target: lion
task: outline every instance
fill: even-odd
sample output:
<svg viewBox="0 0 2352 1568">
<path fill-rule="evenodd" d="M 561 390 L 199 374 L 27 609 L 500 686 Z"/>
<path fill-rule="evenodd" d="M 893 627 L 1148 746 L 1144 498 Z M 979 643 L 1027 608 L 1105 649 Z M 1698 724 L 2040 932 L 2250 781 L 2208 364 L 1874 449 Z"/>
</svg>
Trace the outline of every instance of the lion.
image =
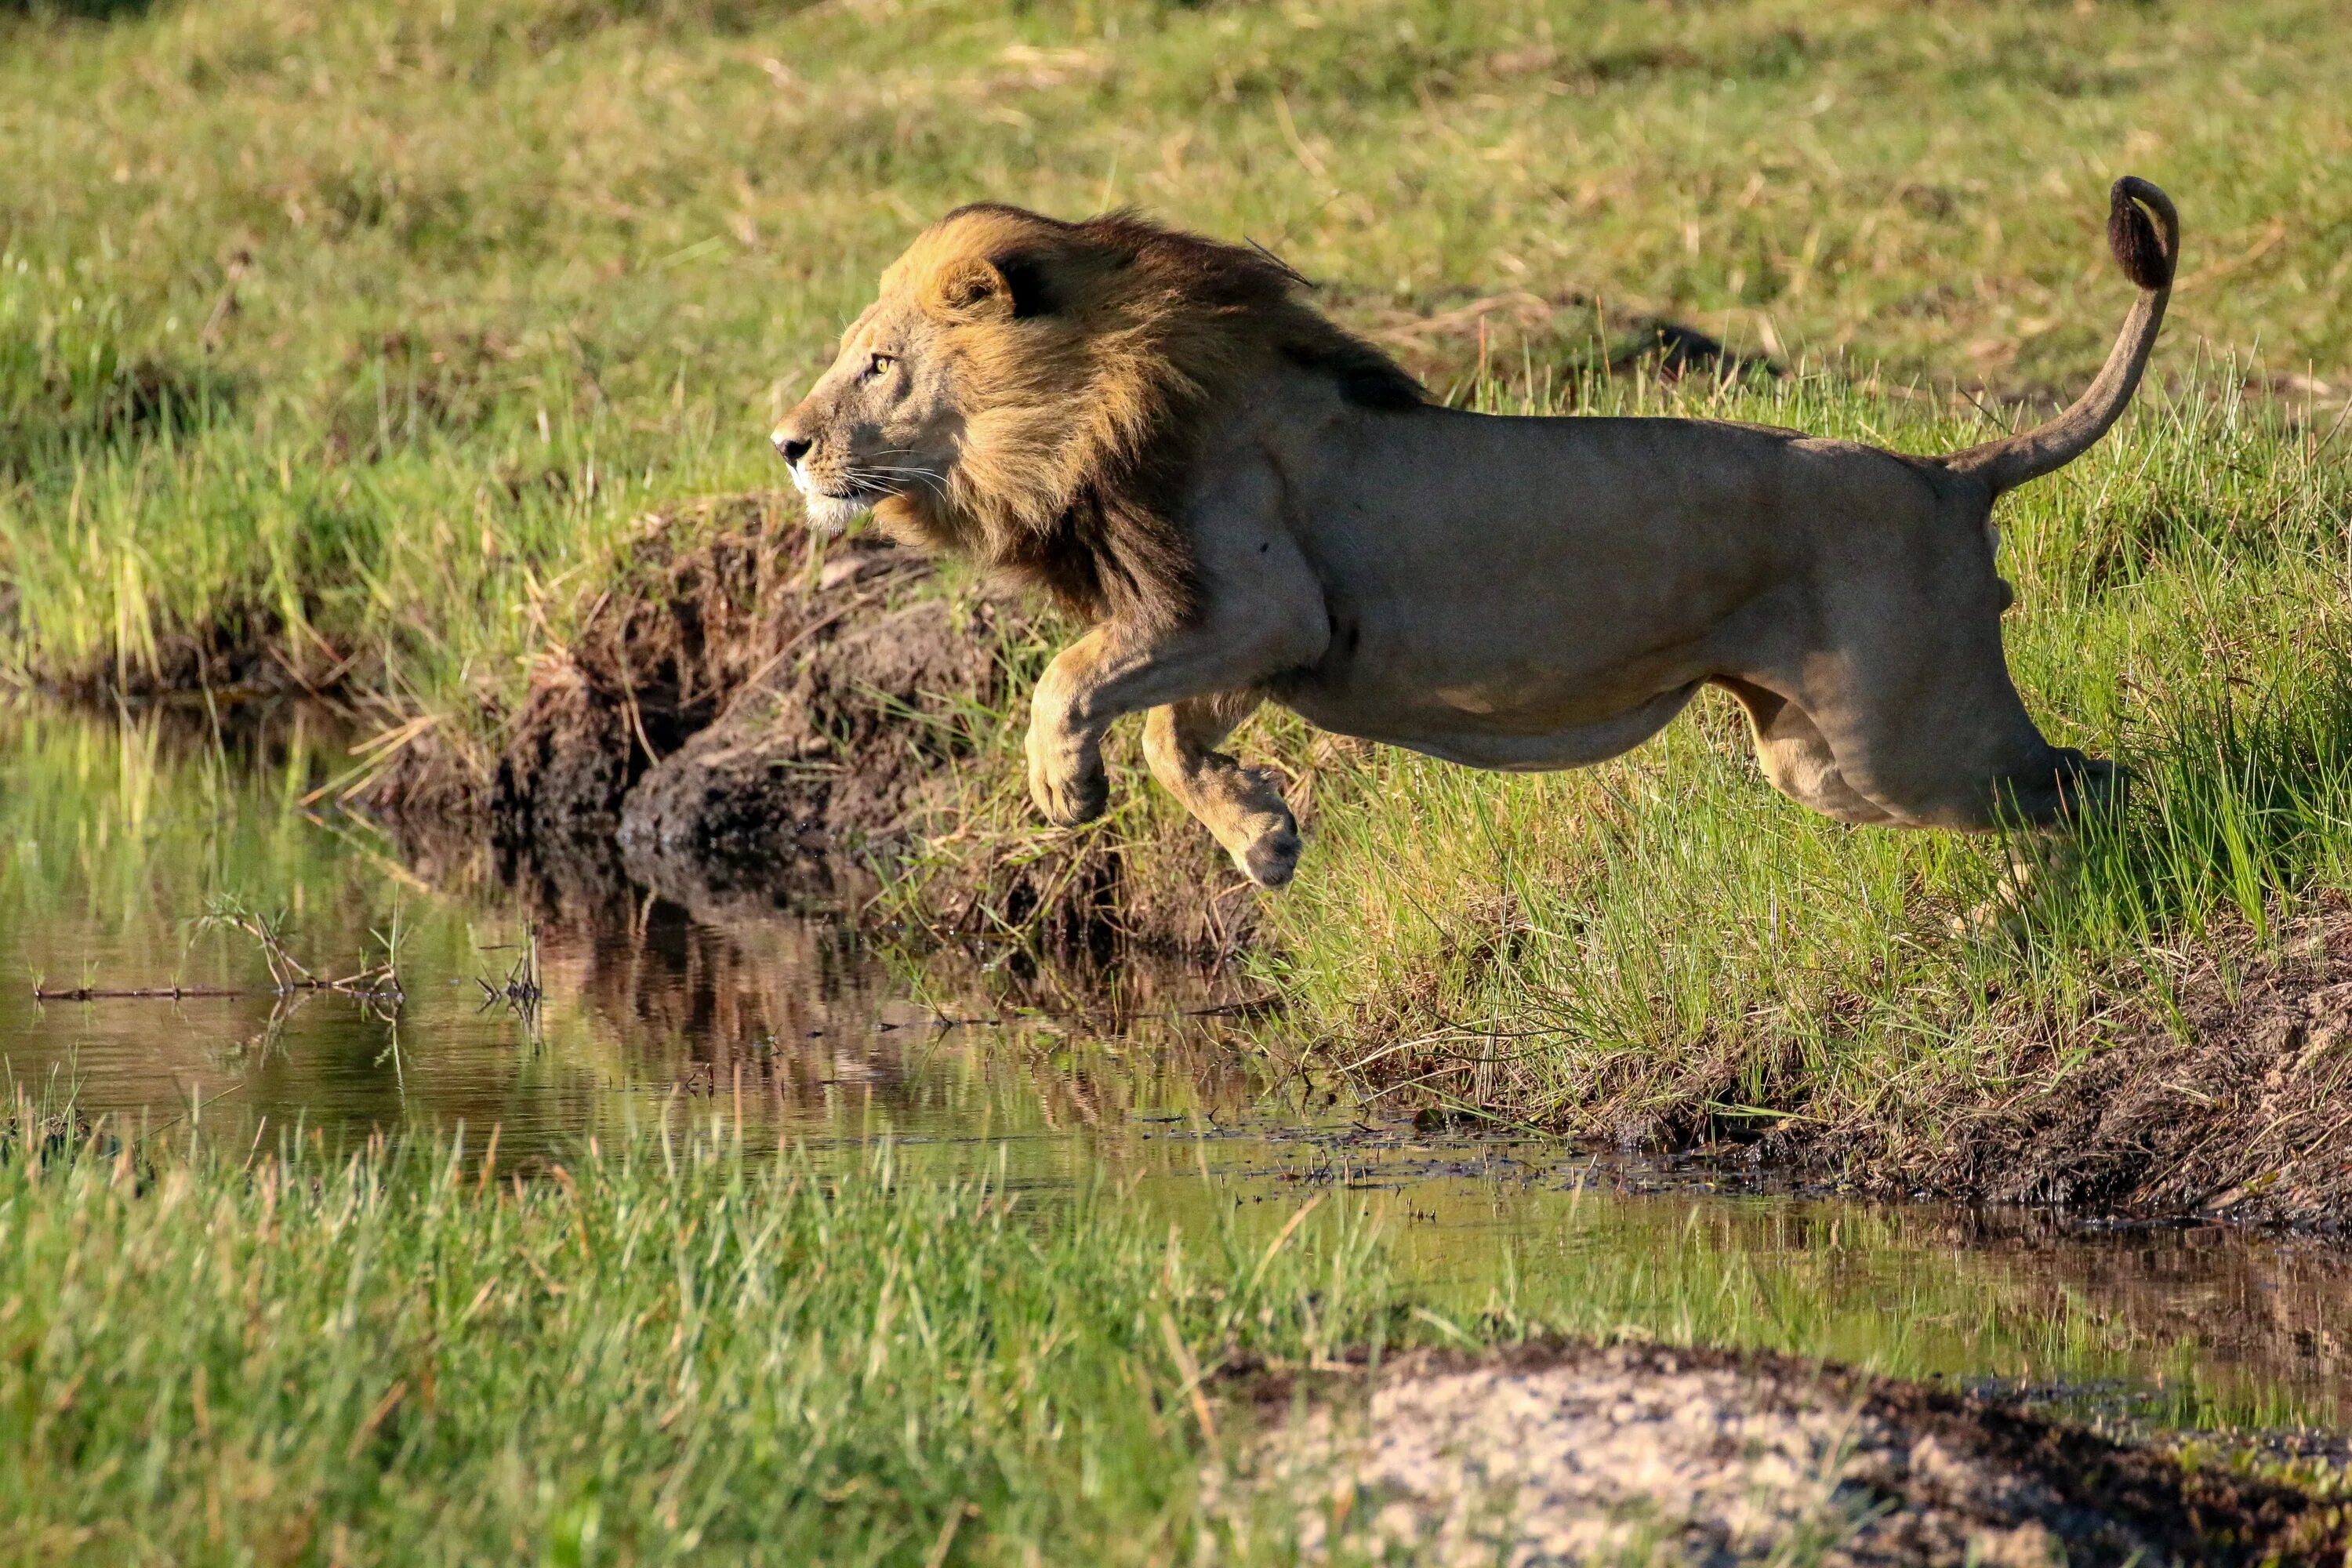
<svg viewBox="0 0 2352 1568">
<path fill-rule="evenodd" d="M 2154 184 L 2126 176 L 2111 191 L 2110 249 L 2138 293 L 2099 375 L 2048 424 L 1951 454 L 1917 456 L 1759 426 L 1683 418 L 1489 416 L 1433 404 L 1412 375 L 1306 302 L 1306 280 L 1269 253 L 1183 233 L 1124 211 L 1073 223 L 993 203 L 959 207 L 917 237 L 844 336 L 838 358 L 772 433 L 815 530 L 835 531 L 867 510 L 901 543 L 964 552 L 1054 595 L 1089 626 L 1037 682 L 1025 739 L 1030 792 L 1048 820 L 1077 826 L 1107 807 L 1101 742 L 1114 721 L 1144 710 L 1148 767 L 1259 886 L 1286 885 L 1301 852 L 1297 825 L 1274 781 L 1218 749 L 1244 717 L 1270 700 L 1324 729 L 1485 769 L 1551 771 L 1601 763 L 1651 738 L 1709 683 L 1744 706 L 1764 774 L 1784 795 L 1845 824 L 1985 831 L 2020 825 L 2060 832 L 2120 793 L 2114 766 L 2048 742 L 2026 713 L 2005 664 L 1999 622 L 2011 593 L 1995 570 L 1997 498 L 2073 460 L 2105 434 L 2135 395 L 2163 318 L 2179 249 L 2177 211 Z"/>
</svg>

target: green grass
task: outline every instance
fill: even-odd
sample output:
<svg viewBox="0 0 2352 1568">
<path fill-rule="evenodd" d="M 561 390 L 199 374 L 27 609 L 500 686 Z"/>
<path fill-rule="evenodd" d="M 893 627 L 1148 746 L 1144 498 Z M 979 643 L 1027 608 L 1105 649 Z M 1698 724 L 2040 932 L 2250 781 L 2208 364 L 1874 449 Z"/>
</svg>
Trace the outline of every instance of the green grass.
<svg viewBox="0 0 2352 1568">
<path fill-rule="evenodd" d="M 1573 1211 L 1555 1237 L 1409 1283 L 1397 1233 L 1345 1203 L 1235 1208 L 1221 1187 L 1025 1186 L 996 1160 L 959 1175 L 908 1176 L 887 1142 L 843 1155 L 764 1148 L 723 1117 L 641 1126 L 521 1177 L 492 1173 L 478 1137 L 373 1141 L 347 1153 L 297 1131 L 256 1152 L 171 1132 L 118 1144 L 121 1128 L 75 1134 L 18 1101 L 0 1135 L 0 1499 L 12 1562 L 1048 1563 L 1287 1561 L 1296 1502 L 1201 1484 L 1204 1470 L 1246 1461 L 1256 1417 L 1218 1373 L 1426 1343 L 1486 1343 L 1540 1333 L 1647 1337 L 1832 1353 L 1893 1372 L 1943 1370 L 1957 1335 L 1979 1369 L 2082 1376 L 2125 1365 L 2130 1337 L 2096 1296 L 1927 1272 L 1861 1306 L 1848 1274 L 1900 1268 L 1906 1227 L 1848 1215 L 1837 1237 L 1787 1237 L 1801 1256 L 1777 1268 L 1720 1246 L 1713 1226 L 1774 1223 L 1722 1212 L 1661 1226 L 1644 1247 L 1590 1244 Z M 2293 1400 L 2206 1382 L 2186 1351 L 2164 1413 L 2186 1424 L 2307 1419 Z M 2304 1466 L 2306 1484 L 2340 1485 L 2331 1468 Z"/>
<path fill-rule="evenodd" d="M 1108 1188 L 1024 1197 L 993 1177 L 901 1182 L 887 1144 L 845 1169 L 824 1170 L 792 1151 L 761 1159 L 721 1125 L 639 1135 L 528 1183 L 500 1183 L 462 1141 L 369 1146 L 342 1158 L 305 1145 L 249 1161 L 219 1152 L 107 1154 L 105 1137 L 44 1161 L 16 1146 L 0 1164 L 1 1505 L 14 1561 L 397 1563 L 735 1561 L 806 1563 L 1166 1561 L 1210 1527 L 1194 1504 L 1202 1433 L 1188 1382 L 1224 1355 L 1312 1358 L 1384 1334 L 1391 1285 L 1361 1222 L 1310 1223 L 1276 1247 L 1232 1233 L 1183 1243 Z"/>
<path fill-rule="evenodd" d="M 481 727 L 520 687 L 524 661 L 594 592 L 632 517 L 680 495 L 774 482 L 760 437 L 916 226 L 956 202 L 987 195 L 1072 214 L 1126 200 L 1220 234 L 1255 236 L 1328 283 L 1334 304 L 1448 384 L 1475 363 L 1475 310 L 1426 331 L 1422 319 L 1491 296 L 1492 352 L 1558 370 L 1590 359 L 1595 319 L 1672 315 L 1746 344 L 2023 393 L 2073 385 L 2095 362 L 2120 300 L 2095 239 L 2106 179 L 2126 165 L 2168 184 L 2188 212 L 2191 247 L 2166 363 L 2202 338 L 2341 381 L 2352 346 L 2340 300 L 2352 249 L 2352 196 L 2329 173 L 2352 147 L 2352 25 L 2332 3 L 1905 6 L 1871 0 L 1664 8 L 1617 0 L 1461 8 L 1412 0 L 1306 7 L 1108 4 L 517 0 L 463 6 L 215 2 L 0 10 L 0 136 L 12 174 L 0 198 L 0 565 L 11 590 L 4 662 L 19 678 L 134 671 L 178 637 L 274 638 L 288 662 Z"/>
<path fill-rule="evenodd" d="M 283 663 L 461 736 L 492 736 L 541 650 L 625 573 L 634 519 L 680 496 L 773 483 L 761 436 L 915 226 L 959 200 L 994 195 L 1070 214 L 1120 201 L 1278 247 L 1444 389 L 1493 405 L 1727 412 L 1934 450 L 1983 437 L 1985 416 L 1931 386 L 2040 397 L 2088 376 L 2125 300 L 2096 238 L 2107 178 L 2126 167 L 2168 184 L 2187 214 L 2188 258 L 2147 405 L 2085 461 L 2007 503 L 2017 668 L 2049 727 L 2137 766 L 2142 806 L 2042 903 L 2025 952 L 1944 933 L 1993 883 L 2001 850 L 1938 837 L 1843 833 L 1769 796 L 1719 703 L 1619 767 L 1554 779 L 1492 779 L 1402 756 L 1320 769 L 1321 830 L 1297 891 L 1268 905 L 1281 979 L 1310 1029 L 1349 1052 L 1423 1036 L 1524 1042 L 1482 1092 L 1521 1112 L 1600 1123 L 1741 1107 L 1837 1118 L 2011 1082 L 2020 1037 L 2094 1018 L 2116 994 L 2162 995 L 2178 946 L 2225 925 L 2261 936 L 2288 900 L 2341 886 L 2347 856 L 2341 628 L 2349 438 L 2327 422 L 2352 371 L 2352 192 L 2335 177 L 2352 144 L 2352 17 L 2326 0 L 2259 5 L 1532 4 L 1466 9 L 1412 0 L 1315 6 L 893 3 L 299 6 L 275 0 L 0 13 L 0 660 L 17 679 L 134 677 L 185 643 L 268 643 Z M 1730 394 L 1589 380 L 1584 369 L 1625 321 L 1668 315 L 1819 371 Z M 1159 841 L 1174 887 L 1218 862 L 1129 767 L 1117 838 Z M 1063 852 L 1033 830 L 1002 751 L 972 778 L 973 817 L 1015 862 Z M 1274 748 L 1304 767 L 1304 738 L 1275 727 Z"/>
</svg>

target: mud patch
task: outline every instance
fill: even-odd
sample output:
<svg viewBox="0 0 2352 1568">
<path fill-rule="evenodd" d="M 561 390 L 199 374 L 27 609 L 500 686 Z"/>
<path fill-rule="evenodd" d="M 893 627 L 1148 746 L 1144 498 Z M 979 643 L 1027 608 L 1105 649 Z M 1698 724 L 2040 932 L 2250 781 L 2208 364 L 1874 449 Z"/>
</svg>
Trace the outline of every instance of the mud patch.
<svg viewBox="0 0 2352 1568">
<path fill-rule="evenodd" d="M 375 673 L 370 661 L 344 655 L 306 626 L 291 635 L 277 612 L 258 608 L 223 614 L 201 630 L 160 633 L 148 654 L 136 658 L 100 658 L 47 671 L 41 688 L 69 701 L 104 708 L 121 700 L 223 710 L 258 699 L 323 696 Z"/>
<path fill-rule="evenodd" d="M 2347 1535 L 2341 1512 L 2282 1484 L 2189 1471 L 2164 1457 L 1975 1399 L 1780 1357 L 1717 1351 L 1535 1345 L 1485 1358 L 1424 1352 L 1363 1379 L 1267 1380 L 1256 1392 L 1271 1421 L 1245 1484 L 1261 1495 L 1312 1499 L 1294 1521 L 1308 1562 L 1355 1554 L 1436 1564 L 1523 1565 L 1659 1559 L 1712 1565 L 1792 1559 L 1842 1564 L 2249 1563 L 2340 1562 Z"/>
<path fill-rule="evenodd" d="M 2352 1206 L 2352 910 L 2337 906 L 2311 914 L 2265 947 L 2247 938 L 2212 942 L 2178 984 L 2178 1020 L 2132 1016 L 2084 1062 L 2050 1084 L 1988 1107 L 1954 1130 L 1947 1148 L 1920 1173 L 1930 1185 L 1999 1201 L 2057 1204 L 2113 1214 L 2196 1214 L 2343 1232 Z"/>
<path fill-rule="evenodd" d="M 617 841 L 636 853 L 766 862 L 912 830 L 942 766 L 971 747 L 960 716 L 999 698 L 996 634 L 1007 607 L 982 594 L 944 591 L 924 561 L 878 540 L 817 541 L 798 527 L 784 499 L 754 494 L 648 517 L 626 563 L 541 661 L 493 758 L 468 762 L 453 744 L 411 746 L 362 796 L 362 804 L 397 820 L 423 811 L 476 818 L 497 844 L 517 852 Z"/>
<path fill-rule="evenodd" d="M 1786 1042 L 1761 1091 L 1736 1074 L 1731 1053 L 1654 1079 L 1637 1063 L 1592 1077 L 1573 1099 L 1531 1098 L 1528 1084 L 1495 1059 L 1495 1037 L 1466 1029 L 1430 1033 L 1416 1050 L 1381 1049 L 1432 1010 L 1429 996 L 1400 988 L 1390 1016 L 1368 1016 L 1353 1055 L 1374 1088 L 1433 1100 L 1433 1120 L 1462 1106 L 1549 1128 L 1587 1146 L 1642 1152 L 1738 1181 L 1766 1168 L 1821 1189 L 1898 1200 L 1926 1197 L 2056 1207 L 2071 1225 L 2222 1221 L 2339 1237 L 2352 1235 L 2352 901 L 2335 895 L 2261 939 L 2242 925 L 2208 931 L 2173 959 L 2162 988 L 2136 973 L 2121 974 L 2075 1018 L 2058 1018 L 2021 996 L 1996 1008 L 1982 1037 L 2005 1049 L 1996 1076 L 1925 1079 L 1916 1090 L 1859 1105 L 1839 1100 Z M 1517 921 L 1507 909 L 1472 926 L 1477 943 L 1446 951 L 1445 964 L 1509 964 Z"/>
<path fill-rule="evenodd" d="M 993 653 L 1001 608 L 988 602 L 929 597 L 848 620 L 803 659 L 777 658 L 770 673 L 745 683 L 713 721 L 650 769 L 624 797 L 617 837 L 625 847 L 739 861 L 772 856 L 784 839 L 819 844 L 909 829 L 930 817 L 944 796 L 954 760 L 971 751 L 971 732 L 952 710 L 952 704 L 1000 701 L 1002 683 Z M 888 576 L 896 562 L 870 558 L 853 562 L 852 581 Z"/>
</svg>

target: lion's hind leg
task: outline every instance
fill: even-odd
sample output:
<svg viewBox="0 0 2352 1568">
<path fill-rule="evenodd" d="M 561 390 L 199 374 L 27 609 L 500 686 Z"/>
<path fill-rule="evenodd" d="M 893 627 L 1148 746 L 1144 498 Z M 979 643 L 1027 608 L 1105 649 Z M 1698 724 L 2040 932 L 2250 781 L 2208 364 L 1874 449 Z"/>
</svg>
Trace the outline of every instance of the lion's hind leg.
<svg viewBox="0 0 2352 1568">
<path fill-rule="evenodd" d="M 1778 693 L 1739 679 L 1724 679 L 1717 682 L 1735 695 L 1748 713 L 1759 763 L 1769 781 L 1781 793 L 1799 803 L 1836 820 L 1856 825 L 1899 826 L 1904 819 L 1861 794 L 1843 776 L 1827 740 L 1801 709 Z"/>
<path fill-rule="evenodd" d="M 1853 787 L 1906 824 L 1968 832 L 1990 832 L 2023 828 L 2062 833 L 2113 805 L 2120 796 L 2123 775 L 2110 763 L 2072 749 L 2051 746 L 2027 719 L 2011 691 L 2005 714 L 1993 703 L 1921 701 L 1857 731 L 1824 718 L 1822 724 L 1844 777 Z"/>
<path fill-rule="evenodd" d="M 1244 874 L 1261 888 L 1278 889 L 1291 881 L 1301 848 L 1294 817 L 1271 777 L 1215 749 L 1261 702 L 1260 692 L 1243 689 L 1188 700 L 1152 709 L 1147 716 L 1144 742 L 1147 762 L 1153 774 L 1213 834 Z"/>
<path fill-rule="evenodd" d="M 1922 603 L 1895 615 L 1886 605 L 1863 620 L 1870 634 L 1816 663 L 1833 676 L 1818 689 L 1801 688 L 1795 696 L 1827 742 L 1845 782 L 1872 802 L 1910 825 L 1977 832 L 2024 827 L 2063 831 L 2113 802 L 2122 777 L 2110 763 L 2049 743 L 2027 714 L 2006 667 L 1988 571 L 1982 614 Z"/>
</svg>

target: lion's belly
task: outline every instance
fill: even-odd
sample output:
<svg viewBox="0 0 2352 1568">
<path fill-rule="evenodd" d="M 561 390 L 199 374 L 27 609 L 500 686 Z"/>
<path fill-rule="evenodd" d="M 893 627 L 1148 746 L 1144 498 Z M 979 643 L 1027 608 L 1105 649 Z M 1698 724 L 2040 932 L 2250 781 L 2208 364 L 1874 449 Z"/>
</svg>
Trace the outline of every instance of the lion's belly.
<svg viewBox="0 0 2352 1568">
<path fill-rule="evenodd" d="M 1674 718 L 1707 672 L 1704 652 L 1693 646 L 1643 657 L 1604 671 L 1513 658 L 1486 668 L 1464 668 L 1458 647 L 1445 656 L 1414 656 L 1411 648 L 1384 648 L 1376 642 L 1359 642 L 1352 650 L 1274 683 L 1274 698 L 1328 731 L 1379 741 L 1486 769 L 1572 769 L 1633 749 Z"/>
<path fill-rule="evenodd" d="M 1686 704 L 1701 682 L 1694 679 L 1601 716 L 1591 716 L 1590 701 L 1476 711 L 1446 701 L 1402 706 L 1335 698 L 1311 682 L 1277 685 L 1276 699 L 1324 729 L 1416 751 L 1468 766 L 1509 771 L 1547 771 L 1589 765 L 1622 753 L 1653 736 Z"/>
<path fill-rule="evenodd" d="M 1747 448 L 1778 451 L 1778 438 L 1663 421 L 1507 420 L 1430 410 L 1380 425 L 1382 483 L 1339 481 L 1332 507 L 1301 520 L 1326 596 L 1332 635 L 1322 660 L 1274 684 L 1273 695 L 1320 726 L 1478 765 L 1505 768 L 1570 767 L 1613 756 L 1654 734 L 1709 676 L 1745 671 L 1801 620 L 1802 591 L 1788 510 L 1773 503 L 1774 468 Z M 1717 446 L 1749 460 L 1706 462 Z"/>
</svg>

